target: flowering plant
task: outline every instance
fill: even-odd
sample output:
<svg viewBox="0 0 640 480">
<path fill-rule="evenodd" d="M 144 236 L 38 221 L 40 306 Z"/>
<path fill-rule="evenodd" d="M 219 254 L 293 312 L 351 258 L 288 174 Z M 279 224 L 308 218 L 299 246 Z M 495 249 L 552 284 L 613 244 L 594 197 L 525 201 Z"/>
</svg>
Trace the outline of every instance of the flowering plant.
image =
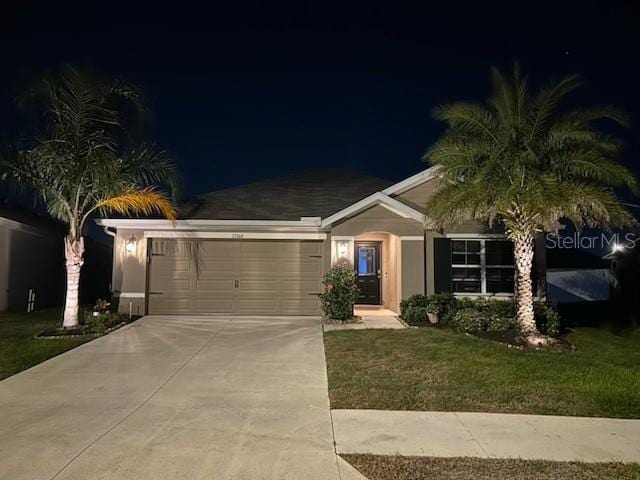
<svg viewBox="0 0 640 480">
<path fill-rule="evenodd" d="M 323 284 L 326 290 L 321 295 L 322 307 L 324 315 L 330 319 L 342 321 L 348 320 L 353 317 L 353 307 L 357 299 L 359 290 L 355 282 L 356 280 L 355 273 L 352 266 L 348 263 L 342 263 L 334 266 L 324 275 Z"/>
</svg>

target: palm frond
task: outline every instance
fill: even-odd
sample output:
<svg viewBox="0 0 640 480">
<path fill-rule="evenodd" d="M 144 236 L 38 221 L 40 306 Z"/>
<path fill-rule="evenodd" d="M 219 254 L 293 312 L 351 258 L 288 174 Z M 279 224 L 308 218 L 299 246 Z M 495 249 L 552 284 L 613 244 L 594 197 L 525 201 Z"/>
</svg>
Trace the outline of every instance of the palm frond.
<svg viewBox="0 0 640 480">
<path fill-rule="evenodd" d="M 516 66 L 512 75 L 508 76 L 496 70 L 492 71 L 493 93 L 486 105 L 464 102 L 440 106 L 434 111 L 436 118 L 446 123 L 448 128 L 443 135 L 425 154 L 425 160 L 439 167 L 439 175 L 444 179 L 443 186 L 428 201 L 426 210 L 430 218 L 443 227 L 471 220 L 502 221 L 510 232 L 532 232 L 555 228 L 560 219 L 567 218 L 577 225 L 616 226 L 630 225 L 634 218 L 618 200 L 612 188 L 627 188 L 634 192 L 639 191 L 638 181 L 631 171 L 617 161 L 622 142 L 613 135 L 600 129 L 598 121 L 604 119 L 612 120 L 621 125 L 629 124 L 626 114 L 612 107 L 583 108 L 565 112 L 561 101 L 583 83 L 579 76 L 571 76 L 543 88 L 536 94 L 530 96 L 527 79 Z"/>
<path fill-rule="evenodd" d="M 546 126 L 553 115 L 562 99 L 567 95 L 582 86 L 583 82 L 580 76 L 576 75 L 572 75 L 564 78 L 541 89 L 534 101 L 530 114 L 530 129 L 529 138 L 533 140 L 544 131 Z"/>
<path fill-rule="evenodd" d="M 498 140 L 495 134 L 496 121 L 491 111 L 484 106 L 480 104 L 465 102 L 452 103 L 434 108 L 433 115 L 435 119 L 446 122 L 452 129 L 470 134 L 479 135 L 490 139 L 497 143 Z"/>
<path fill-rule="evenodd" d="M 152 188 L 146 188 L 140 189 L 132 188 L 121 193 L 103 199 L 96 202 L 95 207 L 104 212 L 111 211 L 123 215 L 147 215 L 159 214 L 170 220 L 175 220 L 177 215 L 176 210 L 173 204 L 165 194 Z"/>
<path fill-rule="evenodd" d="M 56 73 L 47 75 L 31 89 L 25 97 L 42 119 L 42 125 L 21 145 L 10 159 L 2 160 L 2 175 L 36 191 L 53 215 L 70 223 L 71 232 L 81 232 L 86 219 L 97 210 L 146 215 L 156 213 L 175 219 L 175 209 L 165 195 L 152 187 L 169 187 L 174 195 L 177 190 L 177 180 L 174 166 L 167 154 L 149 143 L 133 142 L 128 117 L 135 118 L 144 107 L 142 92 L 135 86 L 122 80 L 102 77 L 88 70 L 66 65 Z"/>
<path fill-rule="evenodd" d="M 600 120 L 610 120 L 626 128 L 630 128 L 630 118 L 627 113 L 613 106 L 595 106 L 597 107 L 579 108 L 562 115 L 561 122 L 567 122 L 575 128 L 587 128 L 591 126 L 593 122 Z"/>
<path fill-rule="evenodd" d="M 169 187 L 173 199 L 178 198 L 179 192 L 179 181 L 174 163 L 166 151 L 160 150 L 153 144 L 147 142 L 136 146 L 125 153 L 122 158 L 122 165 L 121 174 L 129 180 L 135 183 L 143 186 L 162 185 Z"/>
</svg>

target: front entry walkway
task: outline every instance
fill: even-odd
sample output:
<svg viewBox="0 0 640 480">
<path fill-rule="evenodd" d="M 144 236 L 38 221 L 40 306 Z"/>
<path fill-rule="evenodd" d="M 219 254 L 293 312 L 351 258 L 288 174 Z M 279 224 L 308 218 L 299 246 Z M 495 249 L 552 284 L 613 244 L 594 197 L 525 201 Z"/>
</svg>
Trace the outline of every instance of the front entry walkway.
<svg viewBox="0 0 640 480">
<path fill-rule="evenodd" d="M 424 412 L 367 410 L 332 410 L 337 452 L 342 454 L 361 453 L 388 455 L 455 457 L 515 458 L 566 461 L 607 462 L 612 461 L 640 462 L 640 420 L 478 413 Z"/>
<path fill-rule="evenodd" d="M 333 446 L 320 318 L 305 317 L 249 318 L 151 316 L 0 382 L 0 478 L 13 480 L 66 479 L 242 479 L 260 480 L 277 479 L 338 480 L 338 465 Z"/>
</svg>

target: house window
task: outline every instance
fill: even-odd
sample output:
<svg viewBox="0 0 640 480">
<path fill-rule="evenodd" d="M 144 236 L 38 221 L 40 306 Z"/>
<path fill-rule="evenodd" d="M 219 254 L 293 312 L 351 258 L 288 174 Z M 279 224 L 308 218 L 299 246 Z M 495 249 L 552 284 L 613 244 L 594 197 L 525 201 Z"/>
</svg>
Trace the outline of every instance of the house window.
<svg viewBox="0 0 640 480">
<path fill-rule="evenodd" d="M 460 240 L 452 240 L 451 251 L 451 268 L 452 292 L 460 294 L 512 294 L 514 289 L 514 270 L 513 247 L 511 241 L 499 240 Z"/>
</svg>

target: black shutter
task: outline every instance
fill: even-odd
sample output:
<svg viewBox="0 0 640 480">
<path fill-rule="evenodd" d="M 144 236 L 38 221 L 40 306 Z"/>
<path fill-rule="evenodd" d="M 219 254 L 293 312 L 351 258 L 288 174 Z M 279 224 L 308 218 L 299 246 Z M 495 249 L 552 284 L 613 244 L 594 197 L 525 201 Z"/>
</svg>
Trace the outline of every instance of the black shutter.
<svg viewBox="0 0 640 480">
<path fill-rule="evenodd" d="M 451 240 L 446 238 L 434 238 L 434 289 L 436 293 L 451 293 Z"/>
</svg>

